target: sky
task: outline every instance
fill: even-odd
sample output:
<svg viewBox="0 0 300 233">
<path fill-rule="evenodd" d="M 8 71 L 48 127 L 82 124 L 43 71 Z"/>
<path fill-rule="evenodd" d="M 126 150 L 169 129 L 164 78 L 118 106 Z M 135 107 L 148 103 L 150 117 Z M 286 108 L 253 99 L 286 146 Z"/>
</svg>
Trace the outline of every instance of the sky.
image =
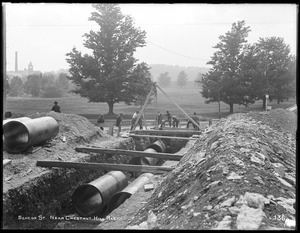
<svg viewBox="0 0 300 233">
<path fill-rule="evenodd" d="M 188 67 L 193 66 L 211 68 L 206 64 L 217 49 L 212 48 L 220 41 L 219 36 L 223 35 L 230 30 L 233 23 L 243 20 L 251 30 L 247 38 L 249 43 L 256 43 L 260 39 L 274 36 L 283 38 L 285 43 L 290 46 L 291 54 L 296 54 L 297 38 L 297 16 L 298 6 L 294 4 L 202 4 L 120 4 L 122 14 L 131 16 L 134 20 L 134 26 L 146 32 L 146 47 L 138 48 L 134 56 L 140 61 L 149 64 L 158 64 L 175 65 Z M 83 46 L 84 40 L 83 35 L 91 30 L 98 31 L 99 27 L 96 22 L 88 20 L 94 10 L 91 4 L 35 3 L 4 3 L 6 16 L 6 55 L 7 71 L 15 71 L 15 52 L 18 51 L 18 70 L 24 70 L 31 61 L 34 69 L 44 72 L 70 68 L 65 55 L 75 47 L 84 54 L 91 52 Z"/>
</svg>

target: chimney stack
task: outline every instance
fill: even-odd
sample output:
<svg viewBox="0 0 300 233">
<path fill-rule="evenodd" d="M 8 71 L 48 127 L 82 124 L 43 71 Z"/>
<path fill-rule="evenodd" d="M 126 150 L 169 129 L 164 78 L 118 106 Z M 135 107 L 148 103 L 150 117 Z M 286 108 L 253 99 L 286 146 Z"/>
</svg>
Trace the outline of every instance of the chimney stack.
<svg viewBox="0 0 300 233">
<path fill-rule="evenodd" d="M 15 72 L 18 72 L 18 53 L 19 52 L 15 51 Z"/>
</svg>

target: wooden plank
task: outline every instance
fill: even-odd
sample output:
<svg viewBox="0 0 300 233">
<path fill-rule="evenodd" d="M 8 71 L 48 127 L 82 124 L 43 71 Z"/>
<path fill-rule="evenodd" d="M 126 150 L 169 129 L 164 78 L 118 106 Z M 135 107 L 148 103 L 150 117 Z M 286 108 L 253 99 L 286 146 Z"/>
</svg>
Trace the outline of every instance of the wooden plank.
<svg viewBox="0 0 300 233">
<path fill-rule="evenodd" d="M 196 140 L 197 138 L 180 137 L 165 136 L 151 135 L 147 135 L 133 134 L 129 134 L 130 137 L 142 137 L 157 138 L 171 139 L 186 140 Z"/>
<path fill-rule="evenodd" d="M 182 155 L 175 154 L 161 153 L 155 153 L 139 151 L 124 150 L 112 149 L 101 148 L 81 147 L 76 147 L 75 150 L 79 152 L 83 152 L 102 153 L 109 154 L 122 155 L 126 155 L 140 157 L 151 157 L 160 159 L 164 159 L 178 161 L 182 158 Z"/>
<path fill-rule="evenodd" d="M 135 165 L 121 164 L 99 163 L 75 162 L 60 161 L 48 160 L 44 160 L 42 161 L 38 161 L 36 162 L 36 166 L 45 167 L 51 167 L 72 168 L 87 169 L 96 170 L 100 170 L 102 169 L 123 171 L 136 172 L 144 172 L 149 173 L 160 174 L 168 172 L 173 170 L 175 168 L 163 166 L 155 166 Z"/>
<path fill-rule="evenodd" d="M 178 136 L 185 136 L 200 135 L 201 133 L 201 131 L 189 130 L 137 130 L 130 133 L 139 134 L 143 134 L 156 135 L 173 136 L 177 135 Z"/>
</svg>

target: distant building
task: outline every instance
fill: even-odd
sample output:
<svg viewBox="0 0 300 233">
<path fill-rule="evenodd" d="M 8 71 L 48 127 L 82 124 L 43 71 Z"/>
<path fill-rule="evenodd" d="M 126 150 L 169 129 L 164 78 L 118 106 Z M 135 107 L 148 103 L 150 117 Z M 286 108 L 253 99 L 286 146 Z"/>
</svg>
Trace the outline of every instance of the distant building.
<svg viewBox="0 0 300 233">
<path fill-rule="evenodd" d="M 31 60 L 28 66 L 28 74 L 34 73 L 33 72 L 33 66 L 31 62 Z"/>
<path fill-rule="evenodd" d="M 29 63 L 27 69 L 21 70 L 18 69 L 18 54 L 16 50 L 15 55 L 15 70 L 13 71 L 7 71 L 7 75 L 8 75 L 10 81 L 14 76 L 16 76 L 20 77 L 23 81 L 24 82 L 26 81 L 26 77 L 29 75 L 34 74 L 40 74 L 43 72 L 39 71 L 34 71 L 32 62 Z"/>
</svg>

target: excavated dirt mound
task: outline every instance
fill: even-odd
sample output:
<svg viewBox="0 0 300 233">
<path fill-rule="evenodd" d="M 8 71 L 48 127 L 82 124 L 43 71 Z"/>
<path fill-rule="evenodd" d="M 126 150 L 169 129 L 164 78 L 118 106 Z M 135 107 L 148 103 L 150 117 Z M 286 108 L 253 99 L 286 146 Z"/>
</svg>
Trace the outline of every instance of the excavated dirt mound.
<svg viewBox="0 0 300 233">
<path fill-rule="evenodd" d="M 260 123 L 261 123 L 265 124 L 278 131 L 283 132 L 289 133 L 293 134 L 294 137 L 297 129 L 297 116 L 294 112 L 285 110 L 280 108 L 271 111 L 265 112 L 252 112 L 248 113 L 248 115 Z"/>
<path fill-rule="evenodd" d="M 209 229 L 254 230 L 295 229 L 295 205 L 296 139 L 296 114 L 281 109 L 277 109 L 266 113 L 233 114 L 214 125 L 206 129 L 194 145 L 190 147 L 175 169 L 158 184 L 149 200 L 135 215 L 126 229 L 193 229 L 204 230 Z"/>
<path fill-rule="evenodd" d="M 32 118 L 32 119 L 47 116 L 53 117 L 59 123 L 59 132 L 55 138 L 40 146 L 36 146 L 18 154 L 10 154 L 4 151 L 3 154 L 3 159 L 10 159 L 13 161 L 3 169 L 3 177 L 4 181 L 3 188 L 5 192 L 10 188 L 16 187 L 44 171 L 47 170 L 46 168 L 36 167 L 36 160 L 51 159 L 66 161 L 82 157 L 84 155 L 79 153 L 74 153 L 74 148 L 79 145 L 91 142 L 92 140 L 96 140 L 99 142 L 114 139 L 109 134 L 104 133 L 97 127 L 89 122 L 88 119 L 74 114 L 61 114 L 52 111 L 48 113 L 38 113 L 27 117 Z M 63 139 L 64 135 L 66 139 L 65 143 Z M 32 150 L 37 150 L 33 153 L 31 153 Z"/>
<path fill-rule="evenodd" d="M 51 216 L 57 217 L 75 213 L 71 203 L 71 195 L 73 191 L 78 185 L 89 182 L 108 172 L 104 170 L 98 171 L 94 171 L 83 169 L 71 169 L 45 168 L 36 166 L 36 160 L 50 160 L 92 162 L 121 163 L 127 163 L 131 157 L 114 155 L 108 156 L 93 154 L 88 154 L 76 152 L 75 148 L 81 145 L 91 144 L 109 148 L 135 150 L 135 141 L 131 138 L 126 139 L 113 137 L 98 129 L 100 128 L 89 122 L 87 118 L 72 114 L 67 114 L 50 112 L 48 113 L 38 113 L 26 117 L 37 118 L 47 116 L 53 117 L 59 123 L 59 133 L 52 139 L 41 145 L 36 146 L 18 154 L 10 154 L 4 151 L 3 154 L 3 159 L 10 159 L 11 163 L 7 165 L 3 168 L 3 217 L 4 228 L 23 229 L 46 229 L 53 228 L 58 222 L 48 218 Z M 124 173 L 129 176 L 132 174 Z"/>
</svg>

